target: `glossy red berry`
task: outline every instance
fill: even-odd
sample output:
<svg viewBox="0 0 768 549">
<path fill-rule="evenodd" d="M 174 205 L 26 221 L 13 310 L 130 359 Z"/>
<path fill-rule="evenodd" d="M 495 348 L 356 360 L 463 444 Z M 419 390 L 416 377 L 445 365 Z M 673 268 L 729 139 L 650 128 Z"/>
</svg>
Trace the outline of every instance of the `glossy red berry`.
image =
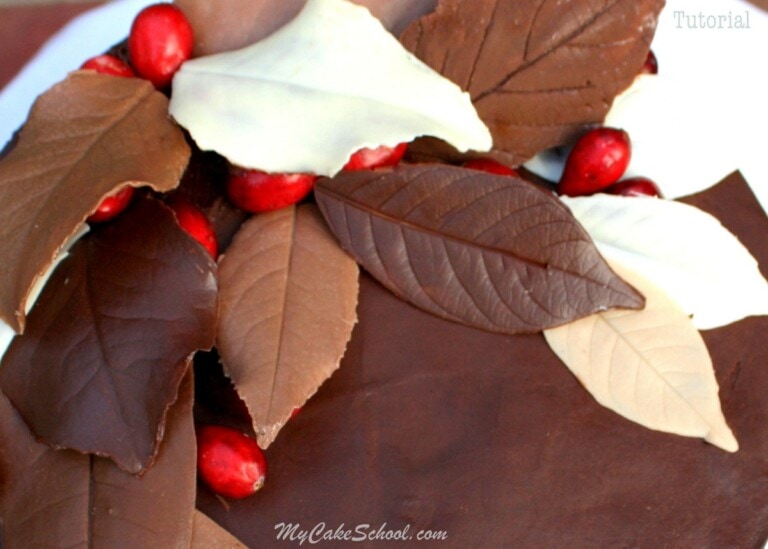
<svg viewBox="0 0 768 549">
<path fill-rule="evenodd" d="M 192 28 L 182 11 L 173 4 L 161 3 L 145 7 L 134 19 L 128 38 L 128 47 L 131 64 L 139 76 L 148 80 L 158 89 L 164 89 L 168 87 L 175 73 L 183 62 L 190 58 L 194 43 Z"/>
<path fill-rule="evenodd" d="M 629 163 L 631 155 L 631 149 L 629 137 L 626 132 L 620 129 L 600 127 L 587 132 L 577 141 L 567 158 L 563 174 L 558 185 L 558 193 L 573 196 L 589 195 L 601 191 L 619 180 L 625 171 Z"/>
<path fill-rule="evenodd" d="M 131 201 L 134 193 L 134 187 L 127 186 L 112 194 L 104 198 L 98 207 L 86 220 L 91 223 L 99 223 L 111 220 L 127 208 Z"/>
<path fill-rule="evenodd" d="M 180 227 L 203 246 L 215 260 L 218 256 L 218 246 L 216 236 L 212 224 L 206 215 L 198 208 L 188 201 L 177 197 L 168 204 L 174 212 Z"/>
<path fill-rule="evenodd" d="M 238 499 L 250 496 L 263 486 L 266 475 L 266 461 L 262 451 L 254 440 L 235 429 L 222 426 L 206 425 L 200 427 L 197 431 L 198 454 L 197 463 L 199 478 L 212 490 L 221 496 Z"/>
<path fill-rule="evenodd" d="M 282 173 L 269 173 L 257 170 L 252 170 L 233 168 L 230 173 L 227 183 L 227 194 L 234 205 L 241 209 L 251 213 L 258 213 L 276 210 L 299 202 L 311 192 L 317 179 L 317 175 L 301 173 L 290 174 Z"/>
<path fill-rule="evenodd" d="M 463 163 L 463 167 L 476 170 L 482 171 L 493 174 L 520 177 L 519 172 L 516 170 L 489 158 L 474 158 L 476 159 L 471 159 Z"/>
<path fill-rule="evenodd" d="M 135 77 L 136 75 L 132 68 L 119 58 L 109 54 L 103 54 L 91 58 L 85 61 L 80 68 L 94 70 L 99 73 L 124 77 Z"/>
<path fill-rule="evenodd" d="M 657 197 L 661 198 L 662 194 L 658 186 L 651 179 L 643 177 L 635 177 L 620 181 L 612 185 L 605 189 L 606 193 L 617 195 L 639 197 L 637 196 Z"/>
<path fill-rule="evenodd" d="M 398 164 L 404 155 L 407 149 L 407 143 L 400 143 L 394 147 L 382 146 L 374 148 L 363 148 L 354 153 L 343 168 L 343 170 L 350 171 L 394 166 Z"/>
<path fill-rule="evenodd" d="M 648 74 L 658 74 L 658 61 L 653 51 L 649 50 L 647 57 L 644 64 L 641 72 Z"/>
</svg>

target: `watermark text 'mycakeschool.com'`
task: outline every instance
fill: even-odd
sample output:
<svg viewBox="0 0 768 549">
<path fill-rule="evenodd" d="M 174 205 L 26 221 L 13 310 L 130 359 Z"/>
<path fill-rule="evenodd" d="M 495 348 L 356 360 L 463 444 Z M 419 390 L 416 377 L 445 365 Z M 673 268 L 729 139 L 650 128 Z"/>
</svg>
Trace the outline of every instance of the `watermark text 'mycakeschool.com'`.
<svg viewBox="0 0 768 549">
<path fill-rule="evenodd" d="M 427 541 L 444 541 L 448 539 L 448 532 L 436 530 L 413 530 L 409 524 L 399 529 L 391 528 L 385 523 L 380 525 L 360 524 L 353 526 L 347 526 L 343 523 L 334 528 L 321 522 L 310 528 L 303 527 L 298 523 L 279 523 L 275 525 L 276 537 L 277 541 L 284 541 L 293 542 L 299 545 L 308 544 L 313 545 L 325 542 L 337 544 L 341 542 L 359 542 L 382 541 L 400 542 Z"/>
<path fill-rule="evenodd" d="M 701 12 L 689 12 L 682 10 L 676 10 L 672 12 L 675 23 L 675 27 L 678 29 L 710 30 L 715 29 L 750 29 L 750 13 L 748 9 L 741 12 L 735 12 L 729 11 L 725 13 L 714 14 Z"/>
</svg>

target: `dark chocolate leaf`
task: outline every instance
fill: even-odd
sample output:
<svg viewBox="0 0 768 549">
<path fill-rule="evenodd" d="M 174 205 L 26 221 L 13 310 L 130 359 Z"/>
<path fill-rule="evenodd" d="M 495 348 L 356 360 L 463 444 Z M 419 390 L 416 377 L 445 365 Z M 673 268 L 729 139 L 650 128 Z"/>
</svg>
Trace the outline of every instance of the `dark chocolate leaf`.
<svg viewBox="0 0 768 549">
<path fill-rule="evenodd" d="M 494 332 L 512 333 L 535 332 L 613 307 L 641 308 L 644 298 L 612 272 L 597 251 L 589 236 L 554 195 L 520 179 L 449 166 L 405 166 L 390 172 L 350 172 L 319 181 L 314 195 L 334 234 L 360 264 L 390 290 L 419 307 L 441 317 Z"/>
<path fill-rule="evenodd" d="M 0 231 L 0 318 L 20 333 L 24 328 L 27 301 L 37 279 L 45 273 L 69 238 L 107 195 L 126 185 L 137 186 L 147 185 L 159 191 L 168 191 L 178 184 L 189 157 L 189 148 L 181 131 L 168 117 L 168 99 L 145 80 L 130 78 L 117 78 L 88 71 L 74 73 L 37 99 L 15 145 L 0 164 L 0 213 L 4 220 Z"/>
<path fill-rule="evenodd" d="M 140 478 L 119 469 L 109 460 L 68 450 L 57 450 L 36 441 L 9 401 L 0 394 L 0 474 L 5 480 L 0 496 L 0 513 L 3 525 L 2 546 L 8 547 L 187 547 L 191 545 L 196 492 L 196 446 L 192 412 L 192 377 L 190 373 L 180 388 L 178 401 L 170 408 L 165 437 L 154 467 Z"/>
<path fill-rule="evenodd" d="M 69 448 L 112 458 L 123 469 L 137 474 L 151 464 L 162 435 L 167 407 L 174 401 L 190 355 L 196 350 L 212 347 L 215 335 L 217 296 L 215 264 L 199 245 L 179 229 L 170 210 L 155 200 L 147 199 L 139 201 L 115 222 L 82 238 L 55 271 L 30 314 L 26 333 L 15 338 L 4 357 L 0 373 L 0 385 L 38 438 L 54 447 Z"/>
<path fill-rule="evenodd" d="M 299 408 L 338 367 L 356 320 L 359 269 L 354 260 L 340 248 L 315 206 L 305 205 L 253 217 L 241 228 L 220 264 L 220 319 L 217 345 L 226 374 L 231 378 L 240 396 L 247 405 L 260 446 L 268 447 L 295 408 Z"/>
<path fill-rule="evenodd" d="M 512 165 L 519 164 L 541 150 L 567 142 L 588 126 L 602 121 L 616 95 L 630 85 L 642 66 L 655 30 L 658 13 L 664 4 L 664 0 L 614 0 L 610 2 L 575 0 L 565 3 L 547 0 L 440 0 L 436 11 L 411 24 L 401 36 L 402 43 L 418 57 L 469 92 L 480 116 L 491 130 L 498 159 Z"/>
</svg>

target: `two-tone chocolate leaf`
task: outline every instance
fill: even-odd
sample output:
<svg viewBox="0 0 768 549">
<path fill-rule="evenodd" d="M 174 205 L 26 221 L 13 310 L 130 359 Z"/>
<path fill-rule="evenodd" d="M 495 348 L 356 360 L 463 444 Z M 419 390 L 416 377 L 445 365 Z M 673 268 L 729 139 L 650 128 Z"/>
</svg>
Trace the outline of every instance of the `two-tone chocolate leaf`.
<svg viewBox="0 0 768 549">
<path fill-rule="evenodd" d="M 119 469 L 109 460 L 68 450 L 56 450 L 37 442 L 8 400 L 0 394 L 0 476 L 3 488 L 0 492 L 0 514 L 3 519 L 2 542 L 5 547 L 189 547 L 195 507 L 196 487 L 196 446 L 192 412 L 192 376 L 188 375 L 179 392 L 179 398 L 169 411 L 165 437 L 155 465 L 140 478 Z"/>
<path fill-rule="evenodd" d="M 177 396 L 178 388 L 194 351 L 212 347 L 215 335 L 217 299 L 216 267 L 208 254 L 179 228 L 171 211 L 155 200 L 142 200 L 107 227 L 93 232 L 79 241 L 53 274 L 29 316 L 26 333 L 14 339 L 3 360 L 0 375 L 1 387 L 38 438 L 50 445 L 110 457 L 122 468 L 136 474 L 150 466 L 163 434 L 167 409 Z"/>
<path fill-rule="evenodd" d="M 220 319 L 217 344 L 225 370 L 248 407 L 260 446 L 265 447 L 271 443 L 294 409 L 300 407 L 338 367 L 355 323 L 359 272 L 355 261 L 340 248 L 314 206 L 307 205 L 253 217 L 241 228 L 220 264 Z"/>
<path fill-rule="evenodd" d="M 190 152 L 182 131 L 167 117 L 168 100 L 145 80 L 120 78 L 84 71 L 74 73 L 37 99 L 12 151 L 0 163 L 0 213 L 4 219 L 0 230 L 0 318 L 20 333 L 24 328 L 26 303 L 37 279 L 43 276 L 69 238 L 107 195 L 126 185 L 138 186 L 147 185 L 159 191 L 167 191 L 176 186 L 186 166 Z"/>
<path fill-rule="evenodd" d="M 418 57 L 469 92 L 480 116 L 489 127 L 494 139 L 494 148 L 501 159 L 510 164 L 519 164 L 541 150 L 567 142 L 587 125 L 602 121 L 616 95 L 631 84 L 643 64 L 656 24 L 656 15 L 664 4 L 663 0 L 620 0 L 609 2 L 578 0 L 565 3 L 546 0 L 440 0 L 436 11 L 411 24 L 401 36 L 403 44 Z"/>
<path fill-rule="evenodd" d="M 448 166 L 410 166 L 387 172 L 351 172 L 318 182 L 315 195 L 325 218 L 343 246 L 360 264 L 390 290 L 419 307 L 444 318 L 491 331 L 507 333 L 536 332 L 610 307 L 641 308 L 644 298 L 612 272 L 597 251 L 589 237 L 562 204 L 550 193 L 519 179 Z"/>
</svg>

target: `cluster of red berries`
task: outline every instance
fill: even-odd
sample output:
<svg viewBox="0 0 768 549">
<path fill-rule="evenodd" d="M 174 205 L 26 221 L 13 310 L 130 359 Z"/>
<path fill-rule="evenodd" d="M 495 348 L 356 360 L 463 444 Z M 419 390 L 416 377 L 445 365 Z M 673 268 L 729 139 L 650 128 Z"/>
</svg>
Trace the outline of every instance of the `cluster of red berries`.
<svg viewBox="0 0 768 549">
<path fill-rule="evenodd" d="M 128 55 L 130 64 L 111 54 L 104 54 L 88 59 L 81 65 L 82 69 L 94 70 L 100 73 L 123 77 L 139 77 L 148 80 L 160 91 L 168 88 L 174 75 L 184 61 L 191 57 L 194 42 L 192 28 L 182 11 L 173 4 L 161 3 L 146 7 L 134 18 L 128 39 Z M 202 244 L 215 260 L 218 253 L 216 241 L 212 226 L 204 213 L 190 203 L 178 200 L 170 204 L 176 215 L 181 227 Z M 103 200 L 87 221 L 94 223 L 99 223 L 111 220 L 128 207 L 134 194 L 134 187 L 125 187 Z"/>
<path fill-rule="evenodd" d="M 102 73 L 126 77 L 140 77 L 149 81 L 160 91 L 168 88 L 174 75 L 184 61 L 190 59 L 194 43 L 194 37 L 192 28 L 182 11 L 171 3 L 162 3 L 149 6 L 142 10 L 133 21 L 128 38 L 128 53 L 130 64 L 126 63 L 116 56 L 105 54 L 91 58 L 82 64 L 81 68 L 95 70 Z"/>
<path fill-rule="evenodd" d="M 562 176 L 556 186 L 557 192 L 562 195 L 573 196 L 584 196 L 602 192 L 616 195 L 633 196 L 662 196 L 660 189 L 652 180 L 644 177 L 634 177 L 621 180 L 631 158 L 631 143 L 628 135 L 624 130 L 604 127 L 600 127 L 588 131 L 575 143 L 568 156 Z M 489 158 L 479 158 L 466 161 L 462 166 L 499 175 L 521 177 L 518 171 Z"/>
<path fill-rule="evenodd" d="M 113 55 L 105 54 L 94 57 L 82 64 L 81 68 L 121 77 L 140 77 L 150 81 L 158 90 L 165 90 L 170 86 L 173 76 L 183 62 L 191 57 L 194 41 L 192 28 L 182 11 L 172 4 L 161 3 L 146 7 L 138 14 L 133 22 L 128 39 L 128 63 Z M 232 166 L 226 188 L 228 197 L 235 206 L 249 213 L 260 213 L 274 210 L 300 202 L 311 192 L 317 179 L 317 175 L 306 173 L 269 173 L 257 170 L 240 168 Z M 213 229 L 203 213 L 189 202 L 175 202 L 170 205 L 175 211 L 180 225 L 195 238 L 216 258 L 217 246 Z M 392 147 L 363 148 L 351 156 L 344 169 L 349 171 L 396 165 L 405 153 L 406 143 Z M 127 208 L 133 196 L 133 188 L 127 187 L 106 198 L 87 221 L 94 223 L 108 221 Z"/>
<path fill-rule="evenodd" d="M 635 177 L 621 180 L 631 159 L 631 145 L 629 135 L 623 130 L 614 128 L 600 127 L 586 132 L 574 145 L 568 157 L 557 189 L 560 194 L 571 196 L 582 196 L 603 192 L 611 194 L 630 196 L 661 196 L 660 190 L 652 180 L 644 177 Z"/>
</svg>

